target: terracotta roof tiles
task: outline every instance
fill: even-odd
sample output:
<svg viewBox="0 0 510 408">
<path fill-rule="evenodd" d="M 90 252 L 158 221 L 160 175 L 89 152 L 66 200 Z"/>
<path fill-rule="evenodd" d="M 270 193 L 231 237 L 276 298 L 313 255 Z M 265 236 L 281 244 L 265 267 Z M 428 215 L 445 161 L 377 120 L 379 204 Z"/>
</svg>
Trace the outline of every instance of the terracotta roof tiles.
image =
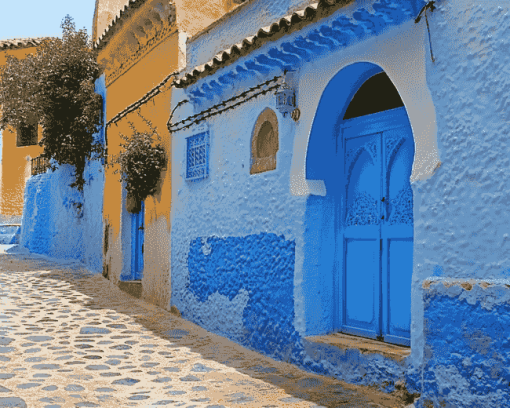
<svg viewBox="0 0 510 408">
<path fill-rule="evenodd" d="M 42 42 L 51 37 L 38 37 L 36 38 L 28 38 L 14 39 L 0 40 L 0 50 L 15 49 L 20 49 L 25 48 L 39 46 Z"/>
</svg>

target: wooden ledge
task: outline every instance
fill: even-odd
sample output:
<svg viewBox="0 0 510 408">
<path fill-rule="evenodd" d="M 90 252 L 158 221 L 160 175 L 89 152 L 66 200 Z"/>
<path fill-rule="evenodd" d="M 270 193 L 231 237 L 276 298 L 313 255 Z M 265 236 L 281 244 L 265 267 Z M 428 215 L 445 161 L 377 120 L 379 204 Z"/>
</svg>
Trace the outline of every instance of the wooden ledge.
<svg viewBox="0 0 510 408">
<path fill-rule="evenodd" d="M 403 360 L 410 355 L 411 351 L 409 347 L 394 345 L 375 340 L 339 333 L 335 333 L 330 335 L 320 336 L 314 336 L 306 337 L 305 340 L 314 343 L 326 344 L 346 350 L 358 350 L 362 354 L 380 354 L 387 358 L 393 359 L 399 361 Z"/>
</svg>

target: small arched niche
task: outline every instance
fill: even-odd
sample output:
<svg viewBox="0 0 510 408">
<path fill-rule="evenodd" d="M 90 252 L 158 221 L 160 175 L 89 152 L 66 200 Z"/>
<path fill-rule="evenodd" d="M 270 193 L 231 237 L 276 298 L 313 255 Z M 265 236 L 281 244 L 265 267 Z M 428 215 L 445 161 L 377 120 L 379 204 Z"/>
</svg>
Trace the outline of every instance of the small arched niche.
<svg viewBox="0 0 510 408">
<path fill-rule="evenodd" d="M 253 131 L 251 147 L 251 165 L 250 174 L 256 174 L 277 169 L 276 168 L 276 156 L 279 148 L 278 131 L 278 124 L 277 117 L 274 111 L 268 108 L 259 115 Z"/>
</svg>

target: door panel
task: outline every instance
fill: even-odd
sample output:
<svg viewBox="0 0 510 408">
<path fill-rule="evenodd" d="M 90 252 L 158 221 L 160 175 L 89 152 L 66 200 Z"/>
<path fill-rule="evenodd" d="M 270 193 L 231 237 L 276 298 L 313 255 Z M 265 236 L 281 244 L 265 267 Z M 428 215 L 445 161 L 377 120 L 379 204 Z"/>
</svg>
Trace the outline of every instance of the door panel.
<svg viewBox="0 0 510 408">
<path fill-rule="evenodd" d="M 378 336 L 380 324 L 379 304 L 380 300 L 380 254 L 379 250 L 380 230 L 380 206 L 378 199 L 381 194 L 381 133 L 349 138 L 351 133 L 347 130 L 344 134 L 345 154 L 345 186 L 346 208 L 344 222 L 345 228 L 343 245 L 345 265 L 343 292 L 344 296 L 344 324 L 343 331 L 350 333 L 374 338 Z"/>
<path fill-rule="evenodd" d="M 387 333 L 389 335 L 401 337 L 409 339 L 410 335 L 411 307 L 411 295 L 410 291 L 412 278 L 413 254 L 413 240 L 412 239 L 389 239 L 388 252 L 388 264 L 386 269 L 388 286 L 387 289 L 388 320 Z"/>
<path fill-rule="evenodd" d="M 380 284 L 379 273 L 380 267 L 379 262 L 379 239 L 364 240 L 358 239 L 347 239 L 345 242 L 345 280 L 344 284 L 345 292 L 345 324 L 344 331 L 357 335 L 361 335 L 375 338 L 379 333 L 379 327 L 380 323 L 379 314 L 379 294 Z"/>
</svg>

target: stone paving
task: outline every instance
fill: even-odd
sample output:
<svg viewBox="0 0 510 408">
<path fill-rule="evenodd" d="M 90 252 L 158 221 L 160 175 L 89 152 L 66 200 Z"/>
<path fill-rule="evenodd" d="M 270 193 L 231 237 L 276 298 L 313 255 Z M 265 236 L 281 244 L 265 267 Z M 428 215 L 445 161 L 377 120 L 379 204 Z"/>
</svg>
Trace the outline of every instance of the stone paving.
<svg viewBox="0 0 510 408">
<path fill-rule="evenodd" d="M 325 377 L 304 372 L 289 364 L 275 361 L 213 334 L 162 309 L 128 295 L 100 275 L 93 275 L 76 265 L 64 265 L 29 254 L 0 254 L 0 407 L 154 407 L 161 406 L 194 408 L 245 407 L 398 407 L 403 405 L 398 398 L 363 387 L 353 386 Z"/>
</svg>

